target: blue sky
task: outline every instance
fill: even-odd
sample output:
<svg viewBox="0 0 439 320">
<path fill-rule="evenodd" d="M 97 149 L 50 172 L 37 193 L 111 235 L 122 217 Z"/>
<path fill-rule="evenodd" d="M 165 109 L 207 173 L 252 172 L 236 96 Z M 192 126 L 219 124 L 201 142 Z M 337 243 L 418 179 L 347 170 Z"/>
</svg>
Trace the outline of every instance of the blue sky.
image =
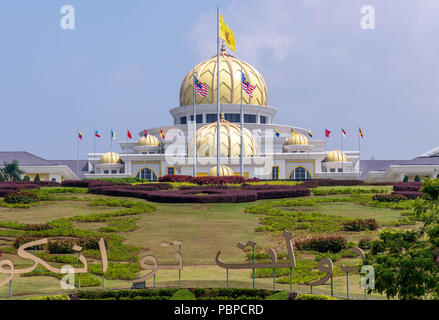
<svg viewBox="0 0 439 320">
<path fill-rule="evenodd" d="M 97 151 L 102 152 L 109 150 L 111 128 L 118 132 L 118 140 L 124 140 L 127 127 L 135 134 L 145 128 L 169 125 L 173 122 L 168 110 L 177 106 L 180 83 L 192 66 L 216 54 L 216 1 L 81 0 L 37 1 L 10 0 L 0 2 L 0 151 L 25 150 L 48 159 L 76 159 L 77 129 L 85 133 L 80 149 L 81 159 L 93 150 L 93 129 L 97 128 L 103 136 L 97 143 Z M 437 146 L 439 110 L 439 0 L 315 0 L 219 1 L 223 17 L 235 33 L 237 48 L 235 56 L 248 62 L 258 69 L 267 83 L 269 105 L 279 108 L 275 123 L 311 128 L 316 138 L 323 139 L 325 126 L 336 133 L 329 142 L 328 148 L 340 147 L 341 126 L 349 133 L 344 142 L 345 149 L 356 150 L 358 125 L 362 127 L 365 137 L 362 143 L 362 159 L 409 159 Z M 60 8 L 66 4 L 74 6 L 76 15 L 76 30 L 62 30 L 59 24 L 61 17 Z M 361 7 L 367 4 L 375 6 L 375 30 L 360 29 Z"/>
</svg>

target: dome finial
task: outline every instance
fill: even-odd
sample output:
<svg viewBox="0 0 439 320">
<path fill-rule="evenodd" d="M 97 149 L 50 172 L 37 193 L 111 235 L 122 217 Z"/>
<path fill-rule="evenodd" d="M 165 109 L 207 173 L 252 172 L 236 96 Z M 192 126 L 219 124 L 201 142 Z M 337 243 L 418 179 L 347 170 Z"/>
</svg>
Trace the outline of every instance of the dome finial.
<svg viewBox="0 0 439 320">
<path fill-rule="evenodd" d="M 226 52 L 226 48 L 223 40 L 221 48 L 220 53 Z"/>
<path fill-rule="evenodd" d="M 220 120 L 224 120 L 225 119 L 224 114 L 222 111 L 220 115 Z"/>
</svg>

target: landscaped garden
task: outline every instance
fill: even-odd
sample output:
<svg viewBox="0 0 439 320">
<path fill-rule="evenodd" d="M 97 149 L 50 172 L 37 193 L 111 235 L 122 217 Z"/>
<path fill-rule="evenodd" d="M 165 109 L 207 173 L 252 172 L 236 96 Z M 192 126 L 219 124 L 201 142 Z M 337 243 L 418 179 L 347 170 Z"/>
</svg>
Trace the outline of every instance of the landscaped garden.
<svg viewBox="0 0 439 320">
<path fill-rule="evenodd" d="M 282 299 L 290 297 L 281 292 L 289 290 L 291 283 L 302 299 L 310 296 L 300 292 L 311 292 L 346 296 L 346 273 L 341 270 L 341 265 L 362 265 L 362 261 L 350 248 L 358 247 L 364 250 L 368 261 L 382 268 L 379 255 L 389 249 L 389 236 L 383 240 L 383 236 L 400 232 L 407 233 L 424 230 L 426 217 L 415 210 L 421 184 L 409 183 L 394 185 L 366 185 L 360 181 L 342 181 L 272 182 L 208 179 L 174 181 L 174 177 L 168 177 L 162 182 L 152 183 L 141 181 L 66 181 L 62 184 L 21 182 L 0 183 L 0 260 L 11 260 L 16 270 L 31 266 L 33 262 L 17 256 L 17 249 L 24 243 L 48 237 L 48 243 L 29 251 L 58 269 L 64 265 L 78 266 L 78 257 L 73 249 L 75 244 L 83 248 L 81 253 L 88 261 L 88 273 L 80 275 L 81 291 L 60 289 L 60 279 L 65 275 L 46 272 L 41 265 L 35 271 L 15 276 L 11 284 L 12 298 L 28 298 L 32 296 L 70 294 L 70 298 L 88 299 L 105 298 L 167 299 L 177 293 L 177 287 L 186 288 L 198 299 L 236 295 L 235 291 L 219 293 L 206 292 L 201 288 L 253 288 L 253 274 L 250 270 L 223 270 L 214 263 L 218 250 L 224 259 L 232 264 L 253 261 L 253 253 L 250 247 L 240 249 L 235 245 L 251 240 L 255 242 L 255 263 L 270 262 L 269 248 L 276 250 L 278 262 L 288 261 L 288 253 L 282 234 L 286 229 L 292 232 L 296 262 L 292 279 L 289 268 L 259 269 L 255 270 L 255 288 L 274 291 L 247 291 L 243 298 L 267 298 L 275 294 Z M 183 268 L 180 279 L 177 270 L 159 270 L 154 278 L 148 279 L 146 285 L 152 288 L 175 288 L 162 291 L 148 291 L 128 290 L 135 293 L 111 293 L 110 289 L 130 289 L 135 278 L 150 272 L 141 268 L 139 261 L 146 256 L 154 256 L 160 265 L 175 265 L 176 246 L 163 247 L 162 242 L 182 241 Z M 325 274 L 317 269 L 319 261 L 328 256 L 334 263 L 333 281 L 310 289 L 309 282 L 320 278 Z M 349 297 L 363 298 L 364 292 L 360 286 L 359 271 L 349 274 Z M 105 238 L 109 264 L 103 280 L 101 256 L 98 241 Z M 388 291 L 368 291 L 368 298 L 385 299 Z M 9 285 L 0 288 L 0 297 L 9 298 Z M 377 275 L 377 287 L 380 288 L 380 279 Z"/>
</svg>

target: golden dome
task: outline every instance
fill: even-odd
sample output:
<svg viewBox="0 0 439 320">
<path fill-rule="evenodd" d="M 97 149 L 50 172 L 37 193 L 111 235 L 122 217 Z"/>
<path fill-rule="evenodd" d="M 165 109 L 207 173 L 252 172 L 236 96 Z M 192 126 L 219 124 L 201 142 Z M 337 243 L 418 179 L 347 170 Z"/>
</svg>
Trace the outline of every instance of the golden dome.
<svg viewBox="0 0 439 320">
<path fill-rule="evenodd" d="M 347 158 L 344 152 L 342 152 L 338 150 L 334 150 L 330 152 L 329 152 L 326 157 L 326 162 L 347 162 Z"/>
<path fill-rule="evenodd" d="M 224 119 L 220 119 L 220 156 L 225 157 L 239 157 L 241 152 L 241 127 Z M 204 126 L 197 130 L 196 135 L 196 140 L 197 156 L 202 157 L 213 157 L 217 155 L 217 122 L 215 122 Z M 257 156 L 258 152 L 258 146 L 255 139 L 248 129 L 243 128 L 244 156 L 248 157 Z M 193 138 L 191 138 L 188 147 L 188 154 L 190 157 L 193 153 Z"/>
<path fill-rule="evenodd" d="M 116 164 L 121 162 L 119 155 L 116 153 L 111 151 L 102 155 L 99 162 L 101 164 Z"/>
<path fill-rule="evenodd" d="M 243 103 L 247 104 L 267 106 L 267 88 L 264 80 L 258 71 L 253 67 L 247 63 L 234 57 L 225 51 L 224 46 L 220 53 L 219 59 L 220 71 L 220 103 L 225 104 L 241 104 L 241 67 L 244 74 L 251 85 L 256 86 L 253 92 L 253 97 L 251 98 L 244 91 L 243 96 Z M 216 68 L 217 62 L 217 57 L 216 55 L 211 58 L 200 63 L 194 69 L 196 75 L 198 79 L 207 86 L 208 92 L 206 97 L 202 97 L 196 93 L 196 104 L 216 104 L 217 100 L 217 72 Z M 183 80 L 180 89 L 180 106 L 193 105 L 193 72 L 191 69 Z"/>
<path fill-rule="evenodd" d="M 292 133 L 290 137 L 286 139 L 284 145 L 309 145 L 309 141 L 307 137 L 304 135 L 300 133 L 295 132 L 295 134 Z"/>
<path fill-rule="evenodd" d="M 234 174 L 233 170 L 229 167 L 228 166 L 220 165 L 220 176 L 233 176 Z M 215 166 L 211 168 L 208 173 L 208 176 L 217 176 L 217 166 Z"/>
<path fill-rule="evenodd" d="M 150 134 L 147 134 L 145 138 L 145 136 L 142 136 L 138 141 L 138 145 L 141 146 L 159 146 L 160 144 L 158 138 Z"/>
</svg>

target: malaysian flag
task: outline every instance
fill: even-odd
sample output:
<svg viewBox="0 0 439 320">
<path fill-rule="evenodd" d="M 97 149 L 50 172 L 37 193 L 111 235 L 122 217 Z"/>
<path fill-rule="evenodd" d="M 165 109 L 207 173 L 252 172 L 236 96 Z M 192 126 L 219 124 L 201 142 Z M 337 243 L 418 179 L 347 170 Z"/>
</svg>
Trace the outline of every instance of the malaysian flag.
<svg viewBox="0 0 439 320">
<path fill-rule="evenodd" d="M 250 84 L 244 74 L 242 74 L 242 89 L 251 97 L 253 97 L 252 92 L 256 87 Z"/>
<path fill-rule="evenodd" d="M 200 96 L 205 97 L 207 94 L 207 89 L 206 85 L 201 82 L 194 76 L 194 86 L 195 92 L 199 94 Z"/>
</svg>

